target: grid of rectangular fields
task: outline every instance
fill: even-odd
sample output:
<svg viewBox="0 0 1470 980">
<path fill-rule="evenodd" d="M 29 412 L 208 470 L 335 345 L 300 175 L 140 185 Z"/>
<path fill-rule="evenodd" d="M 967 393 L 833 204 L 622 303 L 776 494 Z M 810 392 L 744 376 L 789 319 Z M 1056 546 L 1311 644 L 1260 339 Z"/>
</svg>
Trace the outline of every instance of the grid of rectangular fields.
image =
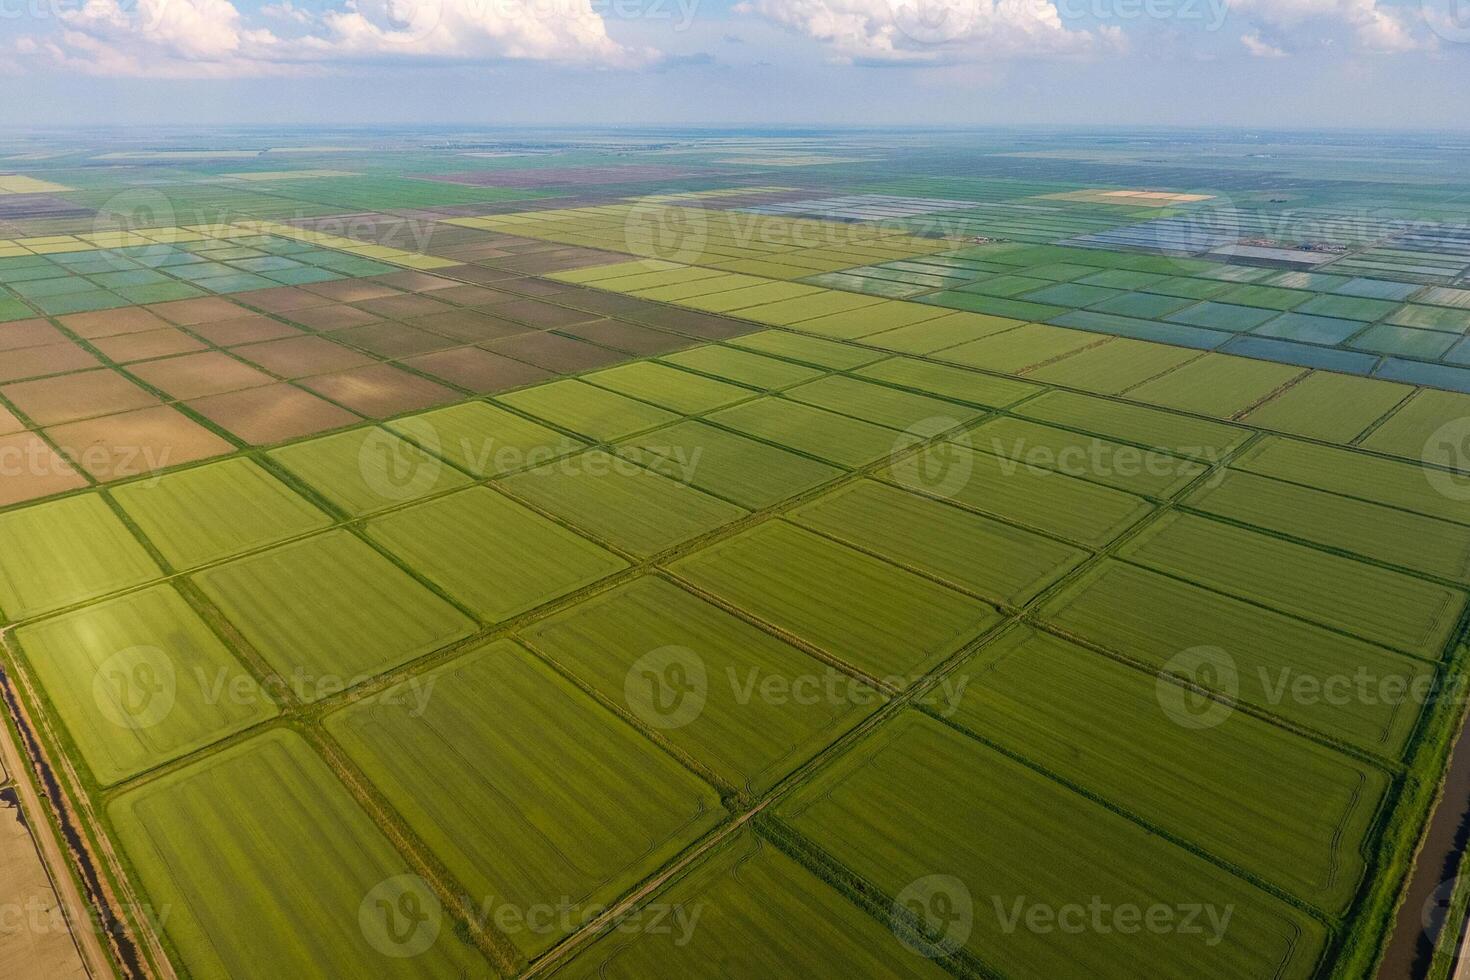
<svg viewBox="0 0 1470 980">
<path fill-rule="evenodd" d="M 502 641 L 466 654 L 420 679 L 433 693 L 417 704 L 410 689 L 350 706 L 327 717 L 326 728 L 471 895 L 525 909 L 541 905 L 605 903 L 645 876 L 721 820 L 715 791 L 650 747 L 637 732 L 513 643 Z M 562 929 L 533 927 L 511 931 L 509 938 L 524 955 L 533 956 L 562 938 Z"/>
<path fill-rule="evenodd" d="M 435 897 L 311 747 L 291 731 L 276 728 L 114 798 L 108 809 L 128 858 L 152 893 L 172 910 L 163 929 L 167 940 L 191 974 L 202 977 L 247 977 L 325 975 L 421 976 L 425 968 L 452 975 L 487 976 L 490 970 L 480 953 L 449 930 L 426 931 L 421 956 L 405 958 L 405 925 L 383 917 L 376 901 L 407 910 L 427 910 Z M 291 941 L 260 946 L 258 925 L 264 921 L 312 923 Z M 324 851 L 318 841 L 326 826 L 339 846 Z M 273 912 L 239 915 L 240 908 Z"/>
<path fill-rule="evenodd" d="M 96 483 L 110 484 L 255 446 L 280 446 L 304 438 L 486 394 L 505 393 L 569 374 L 695 346 L 696 340 L 671 328 L 619 319 L 570 304 L 587 301 L 579 292 L 552 303 L 564 288 L 527 275 L 496 272 L 496 288 L 419 271 L 377 266 L 331 281 L 289 285 L 268 282 L 224 296 L 158 297 L 132 305 L 43 316 L 32 310 L 0 327 L 0 452 L 29 459 L 0 485 L 0 506 L 51 496 Z M 307 481 L 327 477 L 334 485 L 324 490 L 340 507 L 372 509 L 349 469 L 326 473 L 328 454 L 351 454 L 346 442 L 323 442 L 324 457 L 290 445 L 281 450 Z M 661 320 L 668 309 L 649 301 L 622 312 Z M 353 262 L 369 260 L 342 250 L 360 246 L 333 242 L 331 253 Z M 404 452 L 390 443 L 372 450 L 393 459 Z M 51 257 L 31 255 L 2 258 L 35 263 Z M 476 433 L 452 430 L 456 443 Z M 706 393 L 719 385 L 690 383 Z M 410 252 L 390 259 L 409 263 Z"/>
<path fill-rule="evenodd" d="M 994 408 L 1010 405 L 1042 390 L 1038 386 L 1006 378 L 980 374 L 973 370 L 907 357 L 893 357 L 859 368 L 855 373 L 859 376 L 980 408 Z"/>
<path fill-rule="evenodd" d="M 0 515 L 0 527 L 8 546 L 0 550 L 0 611 L 8 621 L 16 621 L 148 581 L 162 575 L 155 563 L 98 495 L 85 494 Z"/>
<path fill-rule="evenodd" d="M 596 441 L 611 441 L 676 420 L 678 416 L 646 403 L 576 381 L 564 381 L 502 396 L 504 404 L 540 419 Z"/>
<path fill-rule="evenodd" d="M 597 449 L 559 463 L 528 471 L 501 481 L 504 487 L 543 510 L 628 553 L 644 559 L 744 517 L 746 510 L 625 459 Z"/>
<path fill-rule="evenodd" d="M 1053 472 L 1068 473 L 1116 489 L 1154 498 L 1167 498 L 1208 471 L 1206 465 L 1188 457 L 1157 448 L 1141 446 L 1014 417 L 1001 417 L 986 422 L 968 431 L 960 441 L 977 450 L 1010 460 L 1040 473 Z"/>
<path fill-rule="evenodd" d="M 843 469 L 693 419 L 619 443 L 618 452 L 650 469 L 751 510 L 766 508 L 843 475 Z"/>
<path fill-rule="evenodd" d="M 1234 467 L 1287 482 L 1462 524 L 1470 523 L 1461 502 L 1452 495 L 1441 494 L 1426 477 L 1425 469 L 1419 465 L 1318 444 L 1272 436 L 1262 439 L 1231 461 Z"/>
<path fill-rule="evenodd" d="M 707 856 L 691 874 L 661 895 L 660 901 L 675 910 L 701 910 L 697 921 L 686 915 L 683 928 L 613 931 L 592 945 L 556 975 L 574 978 L 635 978 L 653 976 L 696 975 L 714 961 L 738 976 L 771 976 L 794 972 L 810 976 L 818 973 L 898 980 L 902 978 L 942 978 L 948 974 L 901 943 L 888 926 L 866 915 L 790 857 L 754 834 L 742 833 Z"/>
<path fill-rule="evenodd" d="M 1434 678 L 1434 665 L 1155 571 L 1108 559 L 1049 598 L 1038 611 L 1041 619 L 1061 632 L 1161 672 L 1175 674 L 1208 690 L 1350 744 L 1392 757 L 1401 755 L 1424 707 L 1422 698 L 1398 697 L 1333 699 L 1283 696 L 1282 682 L 1305 676 L 1308 684 L 1361 675 L 1396 691 L 1422 690 Z M 1199 670 L 1182 652 L 1202 649 L 1225 651 L 1234 669 L 1214 674 Z M 1159 609 L 1169 609 L 1170 617 L 1158 616 Z"/>
<path fill-rule="evenodd" d="M 198 573 L 192 580 L 303 701 L 314 701 L 416 658 L 472 632 L 470 619 L 347 530 L 336 530 Z"/>
<path fill-rule="evenodd" d="M 821 274 L 804 281 L 834 289 L 915 300 L 960 310 L 1042 322 L 1077 329 L 1351 373 L 1402 379 L 1406 368 L 1397 362 L 1434 362 L 1440 369 L 1429 374 L 1426 364 L 1412 381 L 1470 392 L 1470 370 L 1464 370 L 1470 315 L 1458 299 L 1463 290 L 1421 285 L 1428 280 L 1411 271 L 1404 282 L 1395 280 L 1396 266 L 1365 267 L 1344 259 L 1329 267 L 1334 273 L 1303 273 L 1128 251 L 1046 244 L 1024 245 L 1025 237 L 1013 242 L 975 246 Z"/>
<path fill-rule="evenodd" d="M 488 488 L 472 487 L 374 519 L 367 526 L 368 535 L 485 622 L 499 622 L 596 581 L 626 566 L 620 558 L 551 520 Z M 486 557 L 512 554 L 521 556 L 515 564 L 487 562 Z"/>
<path fill-rule="evenodd" d="M 534 211 L 448 220 L 450 224 L 581 246 L 626 252 L 660 261 L 670 261 L 770 279 L 793 280 L 819 272 L 938 251 L 945 247 L 943 240 L 920 238 L 879 223 L 863 224 L 758 215 L 690 207 L 656 200 L 634 203 Z M 638 283 L 638 288 L 654 288 L 665 283 Z"/>
<path fill-rule="evenodd" d="M 184 977 L 773 975 L 1346 977 L 1370 975 L 1421 882 L 1449 867 L 1424 836 L 1455 743 L 1470 621 L 1470 243 L 1460 185 L 1409 186 L 1331 148 L 1304 166 L 1301 142 L 1238 161 L 1159 163 L 1172 141 L 1091 151 L 1043 137 L 851 135 L 631 138 L 500 158 L 462 146 L 145 151 L 9 159 L 0 180 L 0 672 L 22 780 L 41 773 L 37 836 L 60 820 L 81 861 L 48 869 L 121 917 L 143 973 Z M 107 232 L 118 190 L 154 190 L 174 208 L 173 225 Z"/>
<path fill-rule="evenodd" d="M 1307 977 L 1313 974 L 1327 938 L 1323 923 L 1189 851 L 1171 845 L 1136 824 L 927 716 L 908 712 L 848 752 L 835 765 L 779 805 L 776 816 L 889 900 L 935 910 L 928 919 L 947 928 L 937 937 L 984 967 L 1007 975 L 1133 977 L 1141 961 L 1170 975 Z M 1025 921 L 1031 906 L 1085 908 L 1090 900 L 1109 906 L 1214 908 L 1218 916 L 1232 909 L 1228 929 L 1219 924 L 1190 935 L 1110 928 L 1071 931 L 1006 928 Z M 939 911 L 969 908 L 968 929 L 955 929 Z"/>
<path fill-rule="evenodd" d="M 42 250 L 40 254 L 0 257 L 0 319 L 15 320 L 36 315 L 60 315 L 262 289 L 332 281 L 394 272 L 395 266 L 277 236 L 254 234 L 235 228 L 231 234 L 214 237 L 202 231 L 169 236 L 160 241 L 103 248 L 78 240 L 73 251 Z M 20 315 L 4 315 L 6 308 Z"/>
<path fill-rule="evenodd" d="M 837 465 L 853 468 L 872 463 L 890 453 L 901 434 L 893 429 L 798 402 L 775 397 L 769 397 L 710 414 L 707 421 L 741 434 L 773 443 Z"/>
<path fill-rule="evenodd" d="M 1148 500 L 1062 470 L 1029 465 L 1026 461 L 975 450 L 966 436 L 949 443 L 923 449 L 916 458 L 894 464 L 879 473 L 882 478 L 924 494 L 934 492 L 972 510 L 1030 528 L 1086 548 L 1100 549 L 1146 517 L 1154 509 Z"/>
<path fill-rule="evenodd" d="M 1446 449 L 1454 440 L 1456 430 L 1450 426 L 1464 417 L 1470 406 L 1470 396 L 1455 393 L 1421 389 L 1408 399 L 1360 442 L 1365 448 L 1430 465 L 1460 468 L 1463 461 Z"/>
<path fill-rule="evenodd" d="M 1126 223 L 1134 216 L 1147 213 L 1147 209 L 1124 207 L 1115 205 L 1091 206 L 1052 201 L 1043 203 L 1034 198 L 1023 201 L 987 202 L 962 210 L 947 211 L 941 214 L 910 219 L 907 223 L 917 230 L 934 231 L 961 237 L 1000 237 L 1019 242 L 1047 243 L 1113 228 Z"/>
<path fill-rule="evenodd" d="M 1176 413 L 1063 391 L 1052 391 L 1017 407 L 1013 413 L 1030 420 L 1197 460 L 1215 462 L 1244 442 L 1250 435 L 1249 429 L 1182 416 Z"/>
<path fill-rule="evenodd" d="M 1190 729 L 1170 712 L 1187 703 L 1188 692 L 1180 686 L 1176 700 L 1154 675 L 1130 669 L 1056 638 L 1022 627 L 986 646 L 960 670 L 972 679 L 954 717 L 955 722 L 1164 830 L 1200 843 L 1205 849 L 1255 873 L 1320 908 L 1338 913 L 1350 902 L 1365 868 L 1364 842 L 1389 786 L 1389 774 L 1244 714 Z M 1197 777 L 1201 765 L 1209 767 L 1208 781 Z"/>
<path fill-rule="evenodd" d="M 1422 574 L 1470 586 L 1470 528 L 1255 475 L 1248 472 L 1232 471 L 1215 485 L 1202 487 L 1184 501 L 1186 505 L 1201 512 L 1343 551 L 1347 551 Z"/>
<path fill-rule="evenodd" d="M 724 784 L 754 794 L 764 793 L 819 750 L 877 708 L 884 698 L 873 689 L 857 682 L 829 700 L 804 694 L 780 698 L 760 697 L 759 690 L 817 691 L 837 677 L 831 667 L 661 578 L 648 576 L 608 592 L 531 627 L 522 634 L 527 642 L 611 702 L 622 702 L 633 716 L 652 723 L 657 733 Z M 657 674 L 669 664 L 684 661 L 703 679 L 699 712 L 686 721 L 674 704 L 661 701 Z"/>
<path fill-rule="evenodd" d="M 861 480 L 792 511 L 791 520 L 803 526 L 930 575 L 950 585 L 1005 605 L 1022 606 L 1075 568 L 1087 557 L 1084 550 L 898 487 Z"/>
<path fill-rule="evenodd" d="M 195 750 L 277 714 L 274 704 L 190 605 L 171 586 L 159 585 L 27 626 L 17 631 L 17 641 L 98 782 L 109 784 Z M 224 689 L 232 692 L 229 698 L 213 696 Z"/>
<path fill-rule="evenodd" d="M 471 483 L 470 478 L 409 441 L 385 430 L 367 427 L 300 441 L 270 451 L 269 456 L 284 472 L 305 485 L 344 515 L 358 517 Z M 417 416 L 421 428 L 430 424 L 427 416 Z M 472 406 L 491 411 L 489 405 Z"/>
<path fill-rule="evenodd" d="M 124 484 L 112 493 L 126 515 L 174 568 L 187 569 L 326 527 L 332 520 L 248 459 L 233 459 L 167 475 L 156 480 Z"/>
<path fill-rule="evenodd" d="M 908 571 L 784 522 L 772 521 L 673 564 L 671 570 L 698 589 L 739 607 L 871 677 L 904 686 L 1000 619 L 995 608 Z"/>
<path fill-rule="evenodd" d="M 1456 629 L 1467 599 L 1465 591 L 1320 551 L 1259 532 L 1190 514 L 1171 512 L 1119 548 L 1118 557 L 1252 601 L 1412 653 L 1436 657 Z"/>
</svg>

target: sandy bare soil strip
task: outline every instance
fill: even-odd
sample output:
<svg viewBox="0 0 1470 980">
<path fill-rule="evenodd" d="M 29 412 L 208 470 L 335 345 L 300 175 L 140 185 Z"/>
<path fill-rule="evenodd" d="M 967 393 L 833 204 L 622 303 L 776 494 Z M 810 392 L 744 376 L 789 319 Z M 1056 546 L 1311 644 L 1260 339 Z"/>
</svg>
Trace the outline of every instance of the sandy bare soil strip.
<svg viewBox="0 0 1470 980">
<path fill-rule="evenodd" d="M 43 810 L 7 727 L 0 725 L 0 761 L 12 777 L 0 791 L 0 972 L 8 977 L 53 980 L 81 980 L 112 975 L 110 960 L 94 932 L 88 926 L 87 906 L 67 870 L 65 858 L 48 826 L 39 817 Z"/>
</svg>

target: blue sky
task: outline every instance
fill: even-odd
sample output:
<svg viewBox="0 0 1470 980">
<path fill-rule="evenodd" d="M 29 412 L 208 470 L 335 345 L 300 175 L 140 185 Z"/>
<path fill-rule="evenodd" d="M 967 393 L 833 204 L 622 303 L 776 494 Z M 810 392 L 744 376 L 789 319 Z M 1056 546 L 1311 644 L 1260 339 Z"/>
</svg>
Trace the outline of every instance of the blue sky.
<svg viewBox="0 0 1470 980">
<path fill-rule="evenodd" d="M 1470 91 L 1470 0 L 87 0 L 85 0 L 0 0 L 0 124 L 188 123 L 775 124 L 1009 124 L 1013 123 L 1465 128 L 1464 92 Z"/>
</svg>

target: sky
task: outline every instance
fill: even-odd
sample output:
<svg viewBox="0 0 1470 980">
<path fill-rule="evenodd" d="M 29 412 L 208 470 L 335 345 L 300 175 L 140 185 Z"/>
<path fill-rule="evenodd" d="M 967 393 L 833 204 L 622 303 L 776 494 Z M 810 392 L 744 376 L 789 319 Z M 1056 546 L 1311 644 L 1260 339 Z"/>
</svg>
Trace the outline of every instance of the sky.
<svg viewBox="0 0 1470 980">
<path fill-rule="evenodd" d="M 671 125 L 978 125 L 1047 124 L 1456 129 L 1470 128 L 1470 0 L 0 0 L 0 125 L 314 124 Z"/>
</svg>

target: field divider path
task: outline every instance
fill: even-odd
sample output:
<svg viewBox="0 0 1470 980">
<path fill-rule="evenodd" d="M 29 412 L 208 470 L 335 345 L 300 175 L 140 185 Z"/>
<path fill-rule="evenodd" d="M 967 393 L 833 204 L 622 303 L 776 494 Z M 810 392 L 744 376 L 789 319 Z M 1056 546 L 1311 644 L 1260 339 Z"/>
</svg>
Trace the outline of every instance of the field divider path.
<svg viewBox="0 0 1470 980">
<path fill-rule="evenodd" d="M 69 935 L 89 976 L 97 980 L 112 976 L 114 972 L 112 960 L 93 926 L 93 919 L 88 913 L 90 906 L 71 871 L 71 864 L 54 831 L 51 809 L 34 784 L 33 762 L 18 747 L 11 726 L 18 722 L 11 717 L 7 723 L 0 723 L 0 768 L 12 775 L 10 785 L 14 787 L 24 822 L 29 827 L 47 877 L 54 891 L 68 926 Z"/>
<path fill-rule="evenodd" d="M 176 975 L 159 938 L 151 928 L 149 916 L 134 917 L 141 921 L 129 922 L 118 911 L 145 909 L 129 878 L 116 872 L 121 864 L 110 837 L 98 829 L 100 825 L 90 797 L 80 791 L 80 778 L 67 754 L 46 752 L 44 741 L 57 739 L 49 718 L 44 720 L 46 731 L 36 726 L 34 715 L 20 695 L 14 676 L 7 671 L 0 680 L 9 716 L 7 724 L 13 726 L 25 746 L 26 761 L 16 773 L 17 781 L 38 778 L 45 803 L 33 812 L 45 815 L 48 833 L 56 831 L 66 843 L 61 866 L 51 869 L 53 879 L 85 889 L 86 897 L 76 892 L 77 910 L 88 910 L 88 928 L 84 931 L 96 941 L 92 953 L 101 948 L 99 932 L 108 936 L 109 962 L 131 979 L 155 975 L 170 980 Z M 15 663 L 14 650 L 6 643 L 6 655 Z M 134 945 L 134 938 L 142 942 L 145 952 Z"/>
<path fill-rule="evenodd" d="M 318 724 L 296 726 L 322 757 L 346 790 L 407 860 L 412 871 L 429 883 L 444 909 L 449 910 L 457 928 L 463 928 L 475 945 L 491 962 L 501 975 L 508 976 L 516 972 L 517 954 L 514 946 L 500 933 L 468 912 L 463 901 L 470 893 L 436 857 L 424 846 L 387 799 L 324 728 Z"/>
</svg>

